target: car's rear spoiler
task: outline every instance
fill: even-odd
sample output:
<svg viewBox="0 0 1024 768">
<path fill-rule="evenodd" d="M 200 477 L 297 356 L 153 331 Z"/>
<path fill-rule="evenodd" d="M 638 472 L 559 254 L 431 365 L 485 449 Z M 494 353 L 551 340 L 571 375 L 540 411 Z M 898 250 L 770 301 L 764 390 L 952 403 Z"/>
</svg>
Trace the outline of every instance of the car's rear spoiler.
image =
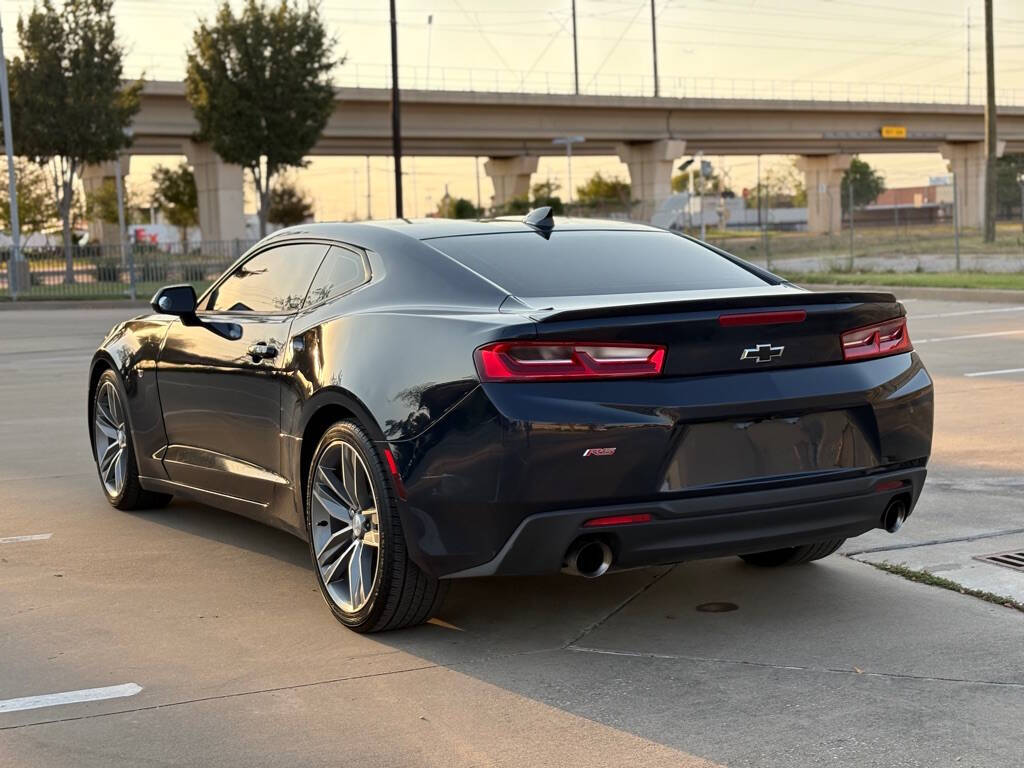
<svg viewBox="0 0 1024 768">
<path fill-rule="evenodd" d="M 900 316 L 906 313 L 893 294 L 884 292 L 852 291 L 833 291 L 813 292 L 796 291 L 789 293 L 759 294 L 708 298 L 700 293 L 692 299 L 675 299 L 668 301 L 632 301 L 597 303 L 592 306 L 581 306 L 578 300 L 571 307 L 559 307 L 559 300 L 518 300 L 529 309 L 520 308 L 516 311 L 527 313 L 536 322 L 544 322 L 598 318 L 708 311 L 729 311 L 758 308 L 792 307 L 796 306 L 805 307 L 827 305 L 851 305 L 889 303 L 896 305 L 894 316 Z"/>
</svg>

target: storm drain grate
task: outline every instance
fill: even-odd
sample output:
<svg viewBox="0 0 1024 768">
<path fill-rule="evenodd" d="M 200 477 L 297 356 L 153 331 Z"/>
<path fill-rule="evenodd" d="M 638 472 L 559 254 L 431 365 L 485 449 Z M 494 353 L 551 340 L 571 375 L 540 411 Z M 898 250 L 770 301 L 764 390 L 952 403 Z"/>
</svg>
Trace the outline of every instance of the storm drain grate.
<svg viewBox="0 0 1024 768">
<path fill-rule="evenodd" d="M 975 557 L 977 560 L 1012 569 L 1017 571 L 1024 572 L 1024 551 L 1011 551 L 980 556 Z"/>
</svg>

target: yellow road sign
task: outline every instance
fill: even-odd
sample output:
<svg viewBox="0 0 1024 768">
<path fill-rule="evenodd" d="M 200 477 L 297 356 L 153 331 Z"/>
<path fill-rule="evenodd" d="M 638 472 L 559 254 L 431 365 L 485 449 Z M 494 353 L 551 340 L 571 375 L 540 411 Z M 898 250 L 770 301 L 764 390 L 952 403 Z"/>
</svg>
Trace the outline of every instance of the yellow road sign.
<svg viewBox="0 0 1024 768">
<path fill-rule="evenodd" d="M 884 139 L 907 139 L 907 131 L 906 126 L 900 125 L 883 125 L 881 128 L 881 137 Z"/>
</svg>

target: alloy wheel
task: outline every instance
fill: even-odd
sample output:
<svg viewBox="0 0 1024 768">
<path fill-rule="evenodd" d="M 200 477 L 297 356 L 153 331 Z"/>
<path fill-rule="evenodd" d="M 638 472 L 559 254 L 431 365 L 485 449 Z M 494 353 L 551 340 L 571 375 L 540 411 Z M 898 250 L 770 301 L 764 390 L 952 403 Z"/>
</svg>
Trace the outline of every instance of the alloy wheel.
<svg viewBox="0 0 1024 768">
<path fill-rule="evenodd" d="M 315 559 L 326 591 L 338 608 L 347 613 L 355 613 L 364 607 L 370 598 L 376 580 L 381 536 L 376 495 L 363 459 L 349 443 L 338 440 L 329 444 L 321 453 L 314 469 L 311 499 L 311 529 Z"/>
<path fill-rule="evenodd" d="M 98 389 L 94 406 L 94 450 L 101 480 L 108 495 L 115 499 L 123 493 L 127 479 L 128 461 L 128 440 L 125 410 L 115 386 L 109 381 L 104 381 Z"/>
</svg>

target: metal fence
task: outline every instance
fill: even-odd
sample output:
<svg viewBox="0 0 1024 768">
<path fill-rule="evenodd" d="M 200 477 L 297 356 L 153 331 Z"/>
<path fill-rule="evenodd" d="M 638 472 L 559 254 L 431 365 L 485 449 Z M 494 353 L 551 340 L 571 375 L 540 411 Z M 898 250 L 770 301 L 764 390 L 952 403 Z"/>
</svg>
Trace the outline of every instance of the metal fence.
<svg viewBox="0 0 1024 768">
<path fill-rule="evenodd" d="M 946 84 L 920 84 L 893 82 L 888 80 L 864 82 L 780 79 L 699 77 L 662 74 L 658 81 L 658 92 L 661 97 L 700 99 L 728 99 L 790 101 L 946 104 L 984 104 L 984 89 L 967 90 L 966 86 Z M 427 90 L 529 94 L 574 94 L 577 80 L 571 71 L 546 72 L 477 67 L 433 67 L 400 65 L 399 70 L 400 83 L 406 90 Z M 607 96 L 654 96 L 654 76 L 642 74 L 581 73 L 578 80 L 580 94 Z M 389 65 L 352 62 L 336 72 L 336 86 L 358 88 L 391 88 L 391 71 Z M 996 94 L 997 103 L 1002 106 L 1024 106 L 1024 88 L 999 88 Z"/>
<path fill-rule="evenodd" d="M 0 249 L 0 300 L 149 298 L 160 286 L 171 283 L 190 283 L 200 290 L 210 284 L 227 266 L 252 245 L 253 241 L 208 241 L 183 247 L 179 244 L 134 244 L 126 247 L 102 245 L 73 246 L 68 260 L 62 245 L 22 247 L 23 267 L 13 263 L 10 247 Z M 12 292 L 12 276 L 16 290 Z"/>
</svg>

